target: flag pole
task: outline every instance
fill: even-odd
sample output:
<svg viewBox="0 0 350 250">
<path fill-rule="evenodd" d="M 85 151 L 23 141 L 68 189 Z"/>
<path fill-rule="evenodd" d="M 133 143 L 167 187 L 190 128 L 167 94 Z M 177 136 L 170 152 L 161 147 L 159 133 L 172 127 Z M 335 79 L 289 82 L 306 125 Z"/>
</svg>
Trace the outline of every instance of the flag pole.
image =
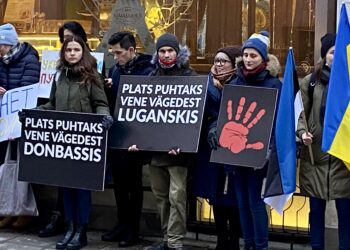
<svg viewBox="0 0 350 250">
<path fill-rule="evenodd" d="M 303 107 L 302 116 L 303 122 L 305 126 L 305 129 L 306 133 L 309 133 L 309 129 L 308 128 L 306 116 L 305 111 L 305 110 Z M 314 158 L 311 143 L 309 146 L 308 144 L 308 149 L 310 157 L 311 164 L 314 165 Z M 298 99 L 300 100 L 302 107 L 303 105 L 302 99 L 302 95 L 300 95 L 301 98 Z"/>
</svg>

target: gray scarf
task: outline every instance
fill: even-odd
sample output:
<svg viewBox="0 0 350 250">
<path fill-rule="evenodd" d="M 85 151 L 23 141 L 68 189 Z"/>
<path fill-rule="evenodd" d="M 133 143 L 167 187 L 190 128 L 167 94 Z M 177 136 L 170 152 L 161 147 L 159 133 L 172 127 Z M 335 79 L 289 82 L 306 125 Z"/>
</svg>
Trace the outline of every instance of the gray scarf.
<svg viewBox="0 0 350 250">
<path fill-rule="evenodd" d="M 18 43 L 12 47 L 7 54 L 2 57 L 3 62 L 6 64 L 10 64 L 10 61 L 11 63 L 13 57 L 20 51 L 22 43 Z"/>
</svg>

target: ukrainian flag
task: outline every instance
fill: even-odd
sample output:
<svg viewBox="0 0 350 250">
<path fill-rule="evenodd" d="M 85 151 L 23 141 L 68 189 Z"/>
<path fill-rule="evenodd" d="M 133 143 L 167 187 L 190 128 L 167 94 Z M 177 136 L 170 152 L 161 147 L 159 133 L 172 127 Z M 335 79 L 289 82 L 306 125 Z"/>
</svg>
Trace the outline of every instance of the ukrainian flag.
<svg viewBox="0 0 350 250">
<path fill-rule="evenodd" d="M 350 27 L 345 4 L 343 4 L 341 10 L 340 18 L 336 40 L 334 58 L 332 66 L 327 99 L 325 116 L 323 133 L 322 150 L 342 160 L 350 171 L 350 104 L 349 106 L 350 98 Z"/>
</svg>

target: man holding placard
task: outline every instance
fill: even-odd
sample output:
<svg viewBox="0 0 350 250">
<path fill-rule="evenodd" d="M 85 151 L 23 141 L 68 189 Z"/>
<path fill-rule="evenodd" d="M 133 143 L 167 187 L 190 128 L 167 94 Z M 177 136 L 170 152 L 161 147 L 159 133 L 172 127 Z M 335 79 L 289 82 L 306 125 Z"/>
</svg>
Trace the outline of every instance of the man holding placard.
<svg viewBox="0 0 350 250">
<path fill-rule="evenodd" d="M 114 192 L 118 210 L 117 214 L 118 220 L 118 225 L 111 231 L 101 236 L 102 241 L 119 241 L 119 247 L 127 247 L 133 245 L 138 241 L 139 225 L 143 201 L 142 178 L 142 167 L 145 162 L 141 152 L 137 153 L 129 153 L 125 150 L 120 150 L 110 149 L 108 158 L 112 167 L 112 171 L 114 186 Z M 109 72 L 109 78 L 106 79 L 106 92 L 108 97 L 111 113 L 113 115 L 117 96 L 118 88 L 121 75 L 148 75 L 154 68 L 151 62 L 151 56 L 145 54 L 137 53 L 136 48 L 136 42 L 134 36 L 128 32 L 117 32 L 110 37 L 109 42 L 116 64 Z"/>
</svg>

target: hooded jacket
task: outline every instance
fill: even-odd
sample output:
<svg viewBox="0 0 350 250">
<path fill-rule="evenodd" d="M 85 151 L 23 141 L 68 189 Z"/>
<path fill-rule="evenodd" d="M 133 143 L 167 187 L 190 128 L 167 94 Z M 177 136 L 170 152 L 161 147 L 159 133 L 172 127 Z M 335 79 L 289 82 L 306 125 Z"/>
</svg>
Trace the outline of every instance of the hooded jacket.
<svg viewBox="0 0 350 250">
<path fill-rule="evenodd" d="M 96 79 L 96 83 L 88 84 L 81 83 L 82 77 L 76 74 L 72 73 L 72 71 L 68 68 L 60 73 L 58 80 L 53 82 L 50 95 L 49 102 L 36 108 L 40 109 L 73 112 L 93 113 L 107 115 L 111 114 L 109 112 L 108 104 L 103 87 L 102 78 Z"/>
<path fill-rule="evenodd" d="M 196 75 L 195 71 L 190 67 L 189 60 L 190 53 L 188 47 L 184 45 L 184 47 L 180 46 L 180 50 L 177 56 L 176 64 L 171 68 L 163 69 L 159 64 L 158 59 L 158 55 L 157 51 L 153 56 L 152 62 L 155 66 L 155 68 L 150 74 L 150 76 L 192 76 Z M 154 153 L 152 156 L 151 165 L 158 166 L 187 166 L 194 162 L 191 154 L 182 153 L 176 156 L 170 155 L 166 152 L 162 153 Z"/>
<path fill-rule="evenodd" d="M 319 81 L 316 81 L 312 97 L 309 96 L 309 85 L 312 73 L 303 79 L 300 83 L 300 90 L 302 95 L 303 103 L 309 131 L 313 136 L 313 142 L 311 145 L 314 158 L 314 165 L 311 164 L 310 157 L 307 146 L 302 145 L 300 156 L 300 173 L 299 178 L 301 193 L 305 195 L 326 200 L 331 200 L 339 198 L 350 198 L 350 172 L 341 160 L 322 151 L 321 147 L 322 143 L 323 125 L 321 122 L 320 116 L 322 104 L 322 97 L 327 86 Z M 297 132 L 297 136 L 301 139 L 304 132 L 306 131 L 304 122 L 301 117 L 298 122 Z"/>
<path fill-rule="evenodd" d="M 0 86 L 8 90 L 29 85 L 34 84 L 39 82 L 40 72 L 40 65 L 38 53 L 29 43 L 25 42 L 21 44 L 20 49 L 10 60 L 9 64 L 5 64 L 0 57 Z"/>
</svg>

